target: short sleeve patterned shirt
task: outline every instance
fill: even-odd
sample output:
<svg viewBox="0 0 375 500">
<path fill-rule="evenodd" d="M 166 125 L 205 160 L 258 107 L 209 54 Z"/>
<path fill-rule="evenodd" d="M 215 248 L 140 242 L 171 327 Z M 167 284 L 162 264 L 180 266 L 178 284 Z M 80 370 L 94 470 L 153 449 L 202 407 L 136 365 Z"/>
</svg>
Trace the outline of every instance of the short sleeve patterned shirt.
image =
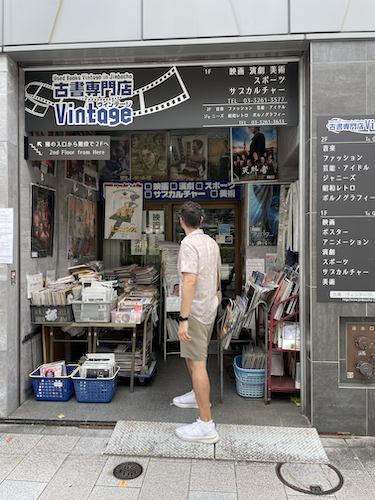
<svg viewBox="0 0 375 500">
<path fill-rule="evenodd" d="M 218 300 L 216 295 L 218 274 L 219 248 L 215 240 L 205 234 L 202 229 L 197 229 L 186 236 L 183 240 L 180 248 L 178 265 L 180 281 L 180 294 L 182 289 L 184 272 L 197 274 L 194 296 L 190 312 L 191 315 L 203 324 L 211 324 L 214 320 L 216 316 L 218 304 Z"/>
</svg>

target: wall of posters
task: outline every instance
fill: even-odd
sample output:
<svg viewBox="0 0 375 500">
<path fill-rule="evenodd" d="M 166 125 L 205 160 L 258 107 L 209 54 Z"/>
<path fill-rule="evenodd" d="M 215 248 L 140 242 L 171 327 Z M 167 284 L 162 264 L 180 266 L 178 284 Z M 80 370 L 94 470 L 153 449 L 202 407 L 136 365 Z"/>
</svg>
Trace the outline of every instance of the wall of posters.
<svg viewBox="0 0 375 500">
<path fill-rule="evenodd" d="M 208 179 L 214 179 L 227 180 L 231 178 L 231 154 L 229 137 L 208 137 Z"/>
<path fill-rule="evenodd" d="M 207 179 L 208 162 L 207 161 L 207 135 L 186 135 L 179 137 L 172 137 L 172 146 L 171 173 L 170 180 L 203 180 Z"/>
<path fill-rule="evenodd" d="M 279 214 L 280 192 L 280 185 L 267 185 L 249 184 L 249 245 L 277 246 Z"/>
<path fill-rule="evenodd" d="M 232 182 L 253 181 L 272 181 L 277 180 L 277 127 L 273 126 L 264 126 L 260 127 L 254 126 L 249 127 L 232 127 L 231 132 L 232 162 Z"/>
<path fill-rule="evenodd" d="M 129 137 L 111 137 L 110 144 L 110 159 L 99 161 L 99 177 L 101 181 L 130 180 L 130 144 Z"/>
<path fill-rule="evenodd" d="M 96 241 L 96 203 L 89 200 L 77 197 L 73 195 L 69 195 L 68 218 L 68 258 L 81 259 L 85 257 L 95 257 Z"/>
<path fill-rule="evenodd" d="M 67 160 L 66 163 L 66 173 L 65 178 L 76 183 L 81 184 L 89 189 L 95 190 L 99 190 L 98 167 L 98 160 Z"/>
<path fill-rule="evenodd" d="M 131 134 L 131 179 L 141 181 L 160 181 L 167 180 L 167 160 L 166 133 L 145 133 Z"/>
<path fill-rule="evenodd" d="M 31 258 L 38 258 L 52 256 L 53 254 L 53 243 L 55 208 L 55 190 L 33 184 L 31 186 L 31 205 L 32 215 L 31 238 Z"/>
<path fill-rule="evenodd" d="M 109 239 L 138 240 L 142 238 L 142 223 L 143 187 L 141 183 L 121 183 L 121 187 L 113 186 L 106 186 L 105 193 L 105 225 L 104 238 Z"/>
</svg>

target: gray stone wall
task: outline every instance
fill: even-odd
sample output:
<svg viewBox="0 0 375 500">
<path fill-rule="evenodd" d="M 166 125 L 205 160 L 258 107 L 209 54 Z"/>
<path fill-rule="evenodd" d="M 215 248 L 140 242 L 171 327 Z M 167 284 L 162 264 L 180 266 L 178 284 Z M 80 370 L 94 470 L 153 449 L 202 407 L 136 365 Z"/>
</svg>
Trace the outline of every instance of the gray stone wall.
<svg viewBox="0 0 375 500">
<path fill-rule="evenodd" d="M 306 254 L 307 266 L 311 271 L 306 282 L 305 296 L 309 306 L 308 315 L 311 332 L 307 339 L 308 352 L 307 363 L 311 377 L 311 392 L 309 404 L 311 408 L 311 422 L 320 432 L 348 432 L 360 435 L 375 434 L 375 414 L 372 410 L 375 400 L 375 389 L 363 389 L 339 388 L 339 318 L 351 316 L 360 319 L 375 316 L 375 305 L 350 303 L 340 304 L 318 303 L 316 299 L 316 243 L 317 225 L 316 202 L 317 197 L 316 184 L 317 117 L 321 115 L 375 115 L 375 41 L 344 41 L 342 42 L 312 42 L 311 47 L 311 150 L 312 166 L 310 178 L 310 195 L 309 206 L 306 211 L 305 219 L 310 231 L 310 255 Z"/>
<path fill-rule="evenodd" d="M 0 208 L 13 208 L 14 225 L 13 242 L 13 264 L 0 264 L 0 417 L 5 417 L 18 406 L 18 379 L 17 375 L 19 363 L 19 327 L 18 316 L 19 294 L 19 280 L 20 276 L 18 247 L 19 243 L 18 234 L 18 219 L 19 215 L 18 204 L 18 73 L 18 67 L 8 56 L 0 55 L 0 110 L 1 114 L 0 129 Z M 16 272 L 16 284 L 12 286 L 10 278 L 12 270 Z"/>
</svg>

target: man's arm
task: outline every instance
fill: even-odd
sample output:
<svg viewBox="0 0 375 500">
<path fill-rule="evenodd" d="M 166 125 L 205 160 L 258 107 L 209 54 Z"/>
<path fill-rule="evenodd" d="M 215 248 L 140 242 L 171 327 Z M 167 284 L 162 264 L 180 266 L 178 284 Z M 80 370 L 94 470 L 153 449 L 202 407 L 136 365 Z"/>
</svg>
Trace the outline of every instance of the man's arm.
<svg viewBox="0 0 375 500">
<path fill-rule="evenodd" d="M 195 287 L 196 283 L 197 275 L 193 273 L 189 273 L 183 272 L 184 279 L 181 294 L 181 302 L 180 315 L 183 317 L 188 317 L 189 315 L 194 295 Z M 188 333 L 188 321 L 184 321 L 179 323 L 179 327 L 178 334 L 181 342 L 188 342 L 192 340 Z"/>
</svg>

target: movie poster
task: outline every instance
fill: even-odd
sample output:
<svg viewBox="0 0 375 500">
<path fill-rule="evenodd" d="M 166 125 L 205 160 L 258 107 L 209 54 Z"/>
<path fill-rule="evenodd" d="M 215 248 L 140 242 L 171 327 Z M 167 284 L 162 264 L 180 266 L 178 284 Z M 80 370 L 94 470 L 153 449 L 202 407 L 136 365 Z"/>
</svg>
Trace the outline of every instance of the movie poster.
<svg viewBox="0 0 375 500">
<path fill-rule="evenodd" d="M 110 144 L 110 160 L 99 160 L 99 176 L 102 181 L 124 181 L 130 180 L 130 146 L 128 137 L 111 137 Z"/>
<path fill-rule="evenodd" d="M 121 187 L 117 186 L 106 186 L 105 191 L 105 226 L 104 239 L 138 240 L 142 239 L 143 188 L 142 183 L 122 183 Z"/>
<path fill-rule="evenodd" d="M 131 146 L 130 150 L 131 158 L 131 180 L 136 181 L 163 181 L 167 180 L 167 158 L 166 133 L 159 133 L 143 133 L 131 134 Z"/>
<path fill-rule="evenodd" d="M 68 258 L 81 259 L 85 257 L 95 257 L 96 241 L 96 203 L 73 195 L 69 195 L 68 218 Z"/>
<path fill-rule="evenodd" d="M 279 221 L 280 185 L 271 184 L 267 185 L 249 184 L 249 245 L 276 246 L 277 242 Z"/>
<path fill-rule="evenodd" d="M 208 179 L 231 180 L 231 157 L 230 142 L 228 137 L 208 137 Z"/>
<path fill-rule="evenodd" d="M 207 135 L 188 135 L 190 136 L 172 137 L 171 175 L 169 179 L 173 181 L 178 180 L 206 180 L 208 167 L 207 156 Z"/>
<path fill-rule="evenodd" d="M 250 127 L 232 127 L 231 132 L 232 162 L 232 182 L 261 181 L 274 181 L 278 179 L 277 168 L 277 126 L 252 126 Z"/>
<path fill-rule="evenodd" d="M 55 205 L 55 190 L 44 187 L 38 185 L 32 184 L 31 189 L 32 215 L 31 242 L 31 258 L 40 258 L 54 255 L 53 254 L 54 215 Z"/>
<path fill-rule="evenodd" d="M 66 173 L 65 177 L 69 180 L 74 182 L 80 184 L 89 189 L 95 190 L 99 190 L 98 171 L 98 160 L 66 160 Z"/>
</svg>

